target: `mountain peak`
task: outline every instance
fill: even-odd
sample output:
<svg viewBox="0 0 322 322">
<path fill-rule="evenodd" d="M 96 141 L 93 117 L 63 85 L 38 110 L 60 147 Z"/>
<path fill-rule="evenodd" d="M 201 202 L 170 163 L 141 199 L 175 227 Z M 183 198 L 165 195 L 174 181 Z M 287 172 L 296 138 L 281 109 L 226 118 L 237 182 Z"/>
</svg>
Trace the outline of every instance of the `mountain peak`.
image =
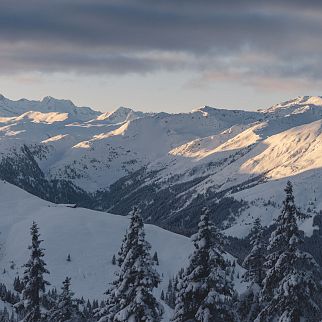
<svg viewBox="0 0 322 322">
<path fill-rule="evenodd" d="M 133 109 L 121 106 L 119 107 L 112 112 L 111 114 L 118 113 L 116 114 L 123 113 L 130 113 L 135 111 Z"/>
<path fill-rule="evenodd" d="M 320 96 L 301 96 L 303 97 L 299 97 L 301 105 L 302 104 L 306 104 L 322 106 L 322 97 Z"/>
<path fill-rule="evenodd" d="M 299 96 L 297 97 L 284 102 L 274 105 L 274 106 L 279 107 L 284 107 L 296 105 L 322 105 L 322 97 L 320 96 Z"/>
<path fill-rule="evenodd" d="M 18 116 L 30 111 L 36 112 L 47 113 L 51 112 L 64 113 L 68 113 L 69 117 L 75 120 L 87 121 L 96 118 L 100 113 L 91 109 L 87 107 L 79 107 L 75 106 L 73 102 L 69 100 L 61 99 L 57 99 L 50 96 L 44 97 L 41 101 L 22 99 L 15 101 L 8 99 L 1 95 L 0 98 L 0 116 L 7 117 Z"/>
<path fill-rule="evenodd" d="M 100 115 L 96 118 L 96 120 L 101 121 L 106 121 L 112 123 L 121 123 L 134 120 L 135 119 L 147 116 L 150 116 L 154 114 L 152 113 L 145 113 L 140 111 L 136 111 L 130 108 L 124 107 L 122 106 L 118 108 L 111 112 L 106 112 Z"/>
<path fill-rule="evenodd" d="M 276 114 L 280 116 L 282 115 L 280 114 L 286 115 L 294 113 L 298 111 L 303 111 L 303 109 L 311 107 L 318 108 L 322 107 L 322 97 L 320 96 L 299 96 L 295 98 L 287 101 L 276 104 L 269 108 L 261 111 L 262 112 L 268 114 Z"/>
<path fill-rule="evenodd" d="M 62 99 L 58 99 L 51 96 L 47 96 L 42 99 L 41 103 L 46 104 L 52 103 L 53 104 L 66 104 L 76 107 L 72 101 L 70 100 Z"/>
</svg>

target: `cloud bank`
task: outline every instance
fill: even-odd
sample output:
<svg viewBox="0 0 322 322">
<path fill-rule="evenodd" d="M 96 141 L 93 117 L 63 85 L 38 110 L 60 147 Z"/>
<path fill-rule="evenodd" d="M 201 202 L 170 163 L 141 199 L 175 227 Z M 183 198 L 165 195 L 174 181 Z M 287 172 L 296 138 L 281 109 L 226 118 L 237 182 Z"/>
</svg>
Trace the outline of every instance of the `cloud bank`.
<svg viewBox="0 0 322 322">
<path fill-rule="evenodd" d="M 0 7 L 0 74 L 31 72 L 51 73 L 56 72 L 69 72 L 91 74 L 110 74 L 121 75 L 131 73 L 143 74 L 163 70 L 192 70 L 201 76 L 190 85 L 202 86 L 208 82 L 222 79 L 259 85 L 263 83 L 278 87 L 288 81 L 319 85 L 322 79 L 322 1 L 316 1 L 230 1 L 156 0 L 120 0 L 116 1 L 98 0 L 57 0 L 53 1 L 33 0 L 29 1 L 3 0 Z"/>
</svg>

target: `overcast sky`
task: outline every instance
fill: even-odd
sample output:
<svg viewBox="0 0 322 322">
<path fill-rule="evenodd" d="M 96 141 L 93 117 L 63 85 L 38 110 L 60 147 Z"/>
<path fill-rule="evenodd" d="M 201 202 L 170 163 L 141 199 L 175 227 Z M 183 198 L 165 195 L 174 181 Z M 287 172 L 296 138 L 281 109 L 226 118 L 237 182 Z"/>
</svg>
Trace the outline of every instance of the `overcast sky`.
<svg viewBox="0 0 322 322">
<path fill-rule="evenodd" d="M 263 108 L 299 95 L 322 95 L 322 1 L 282 1 L 255 1 L 149 0 L 76 0 L 0 0 L 0 93 L 12 99 L 24 97 L 38 99 L 48 95 L 72 100 L 79 105 L 86 105 L 102 110 L 111 110 L 119 106 L 126 106 L 147 111 L 162 111 L 174 112 L 189 111 L 193 108 L 204 105 L 219 107 L 252 109 Z"/>
</svg>

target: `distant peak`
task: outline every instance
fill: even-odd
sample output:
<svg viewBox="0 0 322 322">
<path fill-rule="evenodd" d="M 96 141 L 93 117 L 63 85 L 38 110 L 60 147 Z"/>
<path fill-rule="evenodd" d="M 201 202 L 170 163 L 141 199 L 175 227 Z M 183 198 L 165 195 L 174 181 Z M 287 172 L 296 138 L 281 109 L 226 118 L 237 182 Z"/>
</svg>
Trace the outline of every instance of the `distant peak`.
<svg viewBox="0 0 322 322">
<path fill-rule="evenodd" d="M 281 110 L 286 110 L 290 108 L 295 108 L 301 106 L 311 105 L 318 106 L 322 106 L 322 97 L 320 96 L 298 96 L 298 97 L 282 102 L 271 107 L 265 110 L 262 111 L 266 112 L 270 112 L 269 113 Z"/>
<path fill-rule="evenodd" d="M 263 110 L 259 110 L 260 113 L 263 113 L 270 117 L 275 117 L 288 116 L 292 114 L 302 114 L 308 111 L 314 110 L 315 111 L 322 109 L 322 96 L 299 96 L 297 97 L 280 103 Z"/>
<path fill-rule="evenodd" d="M 134 111 L 133 109 L 121 106 L 119 107 L 112 112 L 113 113 L 119 113 L 117 112 L 125 113 L 134 112 Z"/>
<path fill-rule="evenodd" d="M 60 102 L 65 103 L 67 103 L 71 105 L 74 105 L 72 101 L 70 100 L 62 99 L 58 99 L 51 96 L 47 96 L 43 98 L 41 102 L 46 104 L 51 102 L 54 103 Z"/>
<path fill-rule="evenodd" d="M 198 107 L 193 109 L 192 112 L 199 112 L 197 111 L 205 112 L 216 109 L 207 105 L 203 105 L 205 106 Z"/>
<path fill-rule="evenodd" d="M 45 96 L 42 100 L 42 102 L 48 102 L 52 100 L 54 100 L 54 98 L 50 96 Z"/>
<path fill-rule="evenodd" d="M 285 106 L 294 105 L 302 105 L 306 104 L 317 105 L 322 105 L 322 97 L 320 96 L 299 96 L 295 98 L 281 103 L 276 105 L 277 106 L 281 106 L 281 107 Z"/>
<path fill-rule="evenodd" d="M 318 105 L 322 105 L 322 97 L 320 96 L 303 96 L 302 99 L 303 102 L 307 104 Z"/>
</svg>

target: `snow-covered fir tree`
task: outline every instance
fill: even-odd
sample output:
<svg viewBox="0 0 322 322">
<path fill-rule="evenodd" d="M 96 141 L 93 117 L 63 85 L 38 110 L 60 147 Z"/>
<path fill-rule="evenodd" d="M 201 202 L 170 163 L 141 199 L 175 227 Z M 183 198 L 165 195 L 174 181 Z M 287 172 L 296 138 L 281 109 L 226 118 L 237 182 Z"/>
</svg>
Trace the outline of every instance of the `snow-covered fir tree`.
<svg viewBox="0 0 322 322">
<path fill-rule="evenodd" d="M 130 248 L 130 244 L 128 241 L 128 232 L 127 230 L 125 234 L 123 237 L 122 241 L 121 246 L 117 254 L 117 263 L 120 268 L 122 264 L 124 260 L 124 259 Z M 133 208 L 133 211 L 130 213 L 133 214 L 134 210 Z"/>
<path fill-rule="evenodd" d="M 192 237 L 195 249 L 189 259 L 189 263 L 183 274 L 182 278 L 179 284 L 179 290 L 177 294 L 177 300 L 172 321 L 177 322 L 193 321 L 208 322 L 228 322 L 237 320 L 232 305 L 232 301 L 235 294 L 230 276 L 230 263 L 224 258 L 223 243 L 223 237 L 215 227 L 209 220 L 209 213 L 207 209 L 204 209 L 198 227 L 198 233 Z"/>
<path fill-rule="evenodd" d="M 247 270 L 243 276 L 243 279 L 248 282 L 252 282 L 257 284 L 261 286 L 263 280 L 265 276 L 264 261 L 265 263 L 265 253 L 266 253 L 264 240 L 263 239 L 263 229 L 261 225 L 261 222 L 259 218 L 257 218 L 254 223 L 253 227 L 250 234 L 250 243 L 252 247 L 250 253 L 246 257 L 243 262 L 243 267 Z"/>
<path fill-rule="evenodd" d="M 175 279 L 170 278 L 169 280 L 167 289 L 165 297 L 165 301 L 168 306 L 174 309 L 175 305 L 175 298 L 176 294 L 175 287 L 176 287 L 175 283 Z"/>
<path fill-rule="evenodd" d="M 19 312 L 23 314 L 24 318 L 23 319 L 24 322 L 34 322 L 41 321 L 42 315 L 41 311 L 42 299 L 45 293 L 46 285 L 51 285 L 44 278 L 44 274 L 49 274 L 49 272 L 46 268 L 46 264 L 43 259 L 44 255 L 44 249 L 40 247 L 42 240 L 38 238 L 40 237 L 39 230 L 37 225 L 34 221 L 31 227 L 32 244 L 28 247 L 31 251 L 30 258 L 24 266 L 25 268 L 23 280 L 22 300 L 18 303 L 15 306 Z"/>
<path fill-rule="evenodd" d="M 153 289 L 157 287 L 160 281 L 160 278 L 154 267 L 154 262 L 150 254 L 151 246 L 145 239 L 144 224 L 141 216 L 138 210 L 134 209 L 131 215 L 130 225 L 123 242 L 119 256 L 120 269 L 115 280 L 112 284 L 111 288 L 106 292 L 107 298 L 105 305 L 98 313 L 99 322 L 122 322 L 128 321 L 139 322 L 143 321 L 148 322 L 157 322 L 161 320 L 163 313 L 163 307 L 155 298 L 152 293 Z"/>
<path fill-rule="evenodd" d="M 258 217 L 254 223 L 253 227 L 250 234 L 250 243 L 252 247 L 250 253 L 246 257 L 243 262 L 243 266 L 246 270 L 243 276 L 243 280 L 249 283 L 246 292 L 241 295 L 238 309 L 241 320 L 247 322 L 253 322 L 259 313 L 260 311 L 259 295 L 262 287 L 262 282 L 265 276 L 264 261 L 265 263 L 265 247 L 263 239 L 263 230 L 260 219 Z"/>
<path fill-rule="evenodd" d="M 304 321 L 317 322 L 321 321 L 322 313 L 320 308 L 322 297 L 321 286 L 318 280 L 318 265 L 311 255 L 300 250 L 299 247 L 302 241 L 301 234 L 298 227 L 296 215 L 297 212 L 294 200 L 292 184 L 289 181 L 285 189 L 286 195 L 281 213 L 276 220 L 276 229 L 272 233 L 269 242 L 268 249 L 269 255 L 267 256 L 265 264 L 267 269 L 266 276 L 263 281 L 263 288 L 261 296 L 261 300 L 264 307 L 255 321 L 258 322 L 276 321 L 281 322 L 300 322 Z"/>
<path fill-rule="evenodd" d="M 19 293 L 21 293 L 23 289 L 24 285 L 23 287 L 23 282 L 21 281 L 19 276 L 15 277 L 13 284 L 14 290 Z"/>
<path fill-rule="evenodd" d="M 76 300 L 73 299 L 73 292 L 70 290 L 71 280 L 68 276 L 63 282 L 62 290 L 61 294 L 59 294 L 57 302 L 47 315 L 46 322 L 75 322 L 81 321 L 81 317 Z"/>
<path fill-rule="evenodd" d="M 167 305 L 173 309 L 175 308 L 176 296 L 177 292 L 179 291 L 178 286 L 183 276 L 184 270 L 185 269 L 181 268 L 176 276 L 172 278 L 170 278 L 168 284 L 167 289 L 165 293 L 165 301 Z"/>
</svg>

